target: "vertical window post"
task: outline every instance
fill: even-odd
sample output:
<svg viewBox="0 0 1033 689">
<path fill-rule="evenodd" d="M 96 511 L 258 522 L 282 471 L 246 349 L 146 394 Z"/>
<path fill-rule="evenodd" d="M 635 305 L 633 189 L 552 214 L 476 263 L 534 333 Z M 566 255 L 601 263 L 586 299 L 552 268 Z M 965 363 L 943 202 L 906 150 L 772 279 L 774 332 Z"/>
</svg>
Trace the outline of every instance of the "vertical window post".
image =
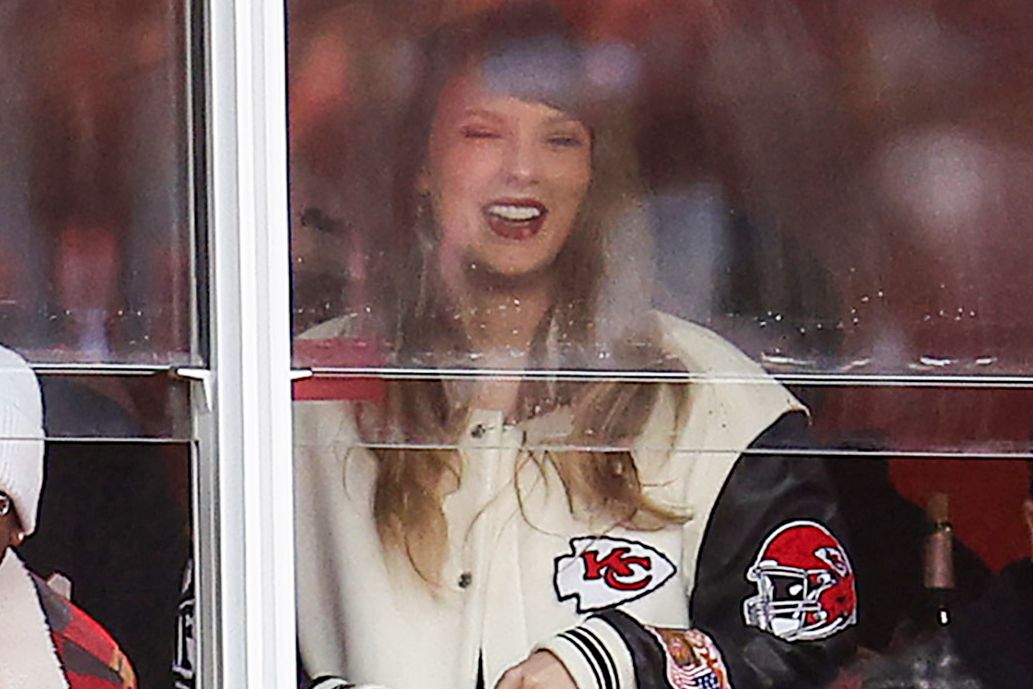
<svg viewBox="0 0 1033 689">
<path fill-rule="evenodd" d="M 293 507 L 290 384 L 289 273 L 284 5 L 278 0 L 211 0 L 208 5 L 209 122 L 212 296 L 213 431 L 216 450 L 217 572 L 199 572 L 199 577 L 214 576 L 218 605 L 216 686 L 282 689 L 296 683 L 293 548 Z"/>
</svg>

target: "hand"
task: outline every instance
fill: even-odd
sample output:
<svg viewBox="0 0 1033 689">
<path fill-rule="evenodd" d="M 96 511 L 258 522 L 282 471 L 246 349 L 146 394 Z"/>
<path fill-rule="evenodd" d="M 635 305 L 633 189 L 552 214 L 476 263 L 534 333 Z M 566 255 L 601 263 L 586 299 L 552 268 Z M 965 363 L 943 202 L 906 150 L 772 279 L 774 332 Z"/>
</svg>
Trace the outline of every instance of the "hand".
<svg viewBox="0 0 1033 689">
<path fill-rule="evenodd" d="M 495 689 L 577 689 L 573 679 L 560 661 L 553 655 L 546 651 L 538 651 L 520 663 L 506 671 L 495 686 Z"/>
</svg>

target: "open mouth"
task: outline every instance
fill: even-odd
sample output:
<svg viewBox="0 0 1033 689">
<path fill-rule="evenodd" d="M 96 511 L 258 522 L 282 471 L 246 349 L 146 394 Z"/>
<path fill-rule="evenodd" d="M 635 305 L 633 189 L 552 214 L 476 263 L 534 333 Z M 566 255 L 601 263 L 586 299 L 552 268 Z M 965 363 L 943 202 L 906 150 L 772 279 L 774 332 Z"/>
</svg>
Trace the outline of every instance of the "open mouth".
<svg viewBox="0 0 1033 689">
<path fill-rule="evenodd" d="M 548 211 L 544 205 L 537 201 L 529 199 L 512 200 L 506 199 L 493 202 L 485 206 L 482 211 L 492 232 L 503 238 L 513 240 L 524 240 L 534 236 L 541 230 Z"/>
</svg>

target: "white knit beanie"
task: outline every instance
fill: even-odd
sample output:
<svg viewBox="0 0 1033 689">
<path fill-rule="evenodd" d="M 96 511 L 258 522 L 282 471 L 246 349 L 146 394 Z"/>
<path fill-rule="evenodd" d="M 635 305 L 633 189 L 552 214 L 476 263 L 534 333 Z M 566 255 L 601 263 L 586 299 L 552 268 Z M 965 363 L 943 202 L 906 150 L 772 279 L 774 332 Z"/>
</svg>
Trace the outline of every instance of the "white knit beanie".
<svg viewBox="0 0 1033 689">
<path fill-rule="evenodd" d="M 44 443 L 43 416 L 40 387 L 34 373 L 20 356 L 0 345 L 0 490 L 11 498 L 25 534 L 31 534 L 35 530 L 38 501 L 42 487 Z"/>
</svg>

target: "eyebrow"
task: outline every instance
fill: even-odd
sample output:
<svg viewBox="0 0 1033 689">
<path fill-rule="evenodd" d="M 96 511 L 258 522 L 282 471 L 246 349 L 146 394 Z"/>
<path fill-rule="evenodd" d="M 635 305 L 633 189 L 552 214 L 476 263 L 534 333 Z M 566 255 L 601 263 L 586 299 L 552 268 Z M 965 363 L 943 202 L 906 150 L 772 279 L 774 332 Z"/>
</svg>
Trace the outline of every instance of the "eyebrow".
<svg viewBox="0 0 1033 689">
<path fill-rule="evenodd" d="M 581 120 L 571 115 L 562 114 L 550 117 L 545 123 L 547 126 L 564 125 L 568 124 L 582 127 L 588 130 L 588 125 Z"/>
<path fill-rule="evenodd" d="M 482 117 L 495 120 L 500 120 L 503 118 L 496 113 L 481 109 L 469 109 L 462 111 L 461 118 L 472 117 Z"/>
<path fill-rule="evenodd" d="M 569 115 L 558 115 L 545 121 L 545 126 L 548 127 L 565 126 L 569 125 L 575 127 L 580 127 L 592 132 L 592 128 L 583 121 Z"/>
<path fill-rule="evenodd" d="M 568 124 L 581 126 L 587 129 L 590 128 L 583 121 L 572 115 L 561 112 L 559 114 L 551 116 L 545 120 L 544 125 L 549 126 L 563 125 Z M 473 117 L 482 117 L 497 121 L 504 120 L 503 116 L 489 110 L 485 110 L 481 108 L 472 108 L 461 111 L 460 118 Z"/>
</svg>

